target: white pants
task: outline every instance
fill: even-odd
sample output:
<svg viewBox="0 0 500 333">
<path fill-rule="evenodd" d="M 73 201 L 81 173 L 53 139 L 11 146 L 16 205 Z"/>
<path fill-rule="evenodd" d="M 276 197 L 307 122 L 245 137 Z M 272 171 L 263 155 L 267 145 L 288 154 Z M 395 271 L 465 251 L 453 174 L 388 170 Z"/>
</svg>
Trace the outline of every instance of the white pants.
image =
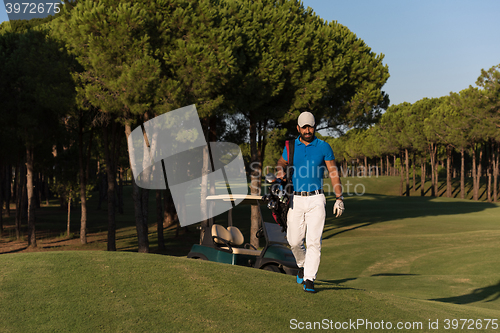
<svg viewBox="0 0 500 333">
<path fill-rule="evenodd" d="M 326 213 L 325 209 L 326 199 L 324 193 L 311 196 L 302 196 L 292 195 L 290 206 L 287 217 L 287 239 L 296 260 L 298 267 L 304 267 L 304 280 L 310 280 L 314 282 L 320 263 L 322 235 L 325 221 Z M 307 250 L 304 245 L 304 238 L 306 242 Z"/>
</svg>

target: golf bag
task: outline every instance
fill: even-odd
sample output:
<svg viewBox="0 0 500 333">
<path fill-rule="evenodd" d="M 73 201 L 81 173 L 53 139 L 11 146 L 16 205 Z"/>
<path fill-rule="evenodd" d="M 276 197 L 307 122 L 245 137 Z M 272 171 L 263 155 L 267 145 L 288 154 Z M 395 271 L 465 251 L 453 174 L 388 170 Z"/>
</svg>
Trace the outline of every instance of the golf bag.
<svg viewBox="0 0 500 333">
<path fill-rule="evenodd" d="M 262 198 L 268 202 L 267 206 L 272 212 L 273 219 L 282 227 L 282 232 L 286 232 L 287 228 L 287 216 L 289 208 L 291 195 L 293 192 L 292 176 L 293 172 L 293 167 L 294 141 L 291 142 L 287 139 L 286 145 L 288 156 L 288 164 L 286 172 L 286 180 L 277 179 L 274 174 L 270 174 L 266 175 L 266 182 L 270 183 L 269 193 Z"/>
</svg>

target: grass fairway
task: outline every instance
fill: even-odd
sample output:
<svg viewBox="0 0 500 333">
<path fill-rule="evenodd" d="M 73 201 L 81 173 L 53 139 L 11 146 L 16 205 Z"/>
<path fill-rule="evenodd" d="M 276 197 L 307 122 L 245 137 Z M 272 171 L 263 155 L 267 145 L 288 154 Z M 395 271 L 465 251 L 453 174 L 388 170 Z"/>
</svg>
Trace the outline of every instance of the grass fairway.
<svg viewBox="0 0 500 333">
<path fill-rule="evenodd" d="M 321 279 L 317 282 L 320 293 L 313 295 L 304 293 L 289 276 L 253 269 L 165 256 L 97 251 L 74 252 L 68 251 L 2 255 L 2 271 L 0 278 L 0 311 L 2 332 L 54 332 L 59 331 L 92 332 L 96 331 L 119 332 L 275 332 L 290 331 L 290 320 L 295 318 L 299 322 L 331 320 L 341 322 L 365 318 L 373 322 L 421 322 L 424 328 L 428 323 L 428 319 L 463 318 L 498 318 L 499 311 L 472 306 L 432 301 L 396 295 L 359 286 L 350 286 L 348 279 Z M 326 259 L 322 265 L 331 266 Z"/>
<path fill-rule="evenodd" d="M 333 199 L 329 197 L 321 263 L 316 285 L 319 292 L 315 295 L 304 293 L 292 277 L 260 270 L 163 255 L 97 251 L 63 251 L 0 254 L 0 332 L 236 332 L 277 332 L 300 331 L 317 321 L 316 329 L 331 327 L 333 331 L 387 332 L 389 322 L 395 332 L 419 332 L 500 331 L 500 205 L 456 199 L 383 195 L 393 192 L 392 179 L 356 179 L 364 185 L 367 195 L 346 197 L 346 213 L 338 220 L 332 216 Z M 364 324 L 359 326 L 347 325 L 364 319 Z M 406 329 L 397 330 L 398 323 L 406 324 Z M 347 329 L 335 329 L 335 323 L 342 325 Z M 453 318 L 457 327 L 453 329 Z"/>
</svg>

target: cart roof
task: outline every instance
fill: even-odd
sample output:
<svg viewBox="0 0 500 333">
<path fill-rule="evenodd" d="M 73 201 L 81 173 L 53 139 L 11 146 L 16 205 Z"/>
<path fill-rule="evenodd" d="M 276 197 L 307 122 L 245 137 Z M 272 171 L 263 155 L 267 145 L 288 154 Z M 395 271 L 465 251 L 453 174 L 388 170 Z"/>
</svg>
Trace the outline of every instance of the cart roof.
<svg viewBox="0 0 500 333">
<path fill-rule="evenodd" d="M 243 200 L 239 203 L 244 204 L 259 204 L 263 203 L 262 196 L 258 195 L 233 194 L 222 194 L 220 195 L 214 195 L 208 196 L 207 195 L 206 200 L 220 201 L 238 201 Z"/>
</svg>

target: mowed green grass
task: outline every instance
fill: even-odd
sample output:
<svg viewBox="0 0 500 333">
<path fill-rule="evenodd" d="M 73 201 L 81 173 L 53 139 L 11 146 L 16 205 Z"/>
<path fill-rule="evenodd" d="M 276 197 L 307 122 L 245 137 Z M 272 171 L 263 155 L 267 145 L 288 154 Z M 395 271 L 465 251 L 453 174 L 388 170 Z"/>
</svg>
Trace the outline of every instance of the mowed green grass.
<svg viewBox="0 0 500 333">
<path fill-rule="evenodd" d="M 266 332 L 288 332 L 295 318 L 298 322 L 321 322 L 325 319 L 335 322 L 346 322 L 362 319 L 374 322 L 406 322 L 428 324 L 429 319 L 442 321 L 447 318 L 498 318 L 498 311 L 465 305 L 416 299 L 349 285 L 343 280 L 320 279 L 317 284 L 319 292 L 315 295 L 304 293 L 290 276 L 254 269 L 166 256 L 137 254 L 124 252 L 112 253 L 101 251 L 4 254 L 1 259 L 2 271 L 0 278 L 1 293 L 0 299 L 1 331 L 6 332 L 92 332 L 96 331 L 119 332 L 221 332 L 225 331 Z M 322 265 L 330 265 L 326 259 Z M 360 331 L 368 331 L 361 326 Z"/>
<path fill-rule="evenodd" d="M 328 280 L 346 280 L 344 285 L 405 297 L 500 310 L 500 207 L 497 205 L 448 199 L 408 198 L 376 196 L 366 196 L 346 200 L 347 209 L 363 211 L 363 216 L 356 222 L 354 216 L 345 219 L 351 222 L 332 221 L 326 226 L 324 235 L 322 265 L 317 278 Z"/>
<path fill-rule="evenodd" d="M 357 179 L 370 194 L 346 196 L 346 211 L 341 218 L 332 217 L 333 197 L 329 196 L 321 262 L 316 283 L 319 292 L 313 295 L 303 292 L 291 276 L 248 268 L 187 259 L 183 257 L 126 252 L 76 251 L 0 254 L 0 332 L 92 332 L 96 331 L 117 332 L 276 332 L 297 331 L 295 323 L 319 322 L 322 328 L 331 320 L 333 324 L 363 320 L 378 324 L 390 322 L 395 327 L 399 321 L 411 325 L 413 329 L 399 330 L 427 332 L 466 331 L 471 322 L 462 327 L 461 319 L 474 319 L 473 331 L 500 331 L 490 323 L 486 330 L 486 319 L 500 319 L 500 206 L 496 204 L 455 199 L 422 197 L 401 197 L 382 194 L 391 192 L 398 183 L 394 178 Z M 459 319 L 459 330 L 445 330 L 446 320 Z M 359 325 L 357 332 L 388 331 Z M 239 224 L 248 206 L 235 213 Z M 437 331 L 429 328 L 429 322 L 439 322 Z M 482 328 L 478 329 L 478 319 L 482 319 Z M 353 331 L 353 325 L 344 331 Z"/>
<path fill-rule="evenodd" d="M 322 265 L 317 279 L 343 280 L 346 286 L 380 292 L 391 295 L 500 311 L 500 204 L 457 199 L 422 197 L 404 197 L 374 194 L 390 192 L 391 181 L 393 191 L 398 185 L 398 179 L 387 177 L 368 179 L 348 179 L 354 184 L 362 184 L 370 194 L 349 196 L 345 202 L 347 211 L 340 219 L 328 218 L 324 233 Z"/>
</svg>

